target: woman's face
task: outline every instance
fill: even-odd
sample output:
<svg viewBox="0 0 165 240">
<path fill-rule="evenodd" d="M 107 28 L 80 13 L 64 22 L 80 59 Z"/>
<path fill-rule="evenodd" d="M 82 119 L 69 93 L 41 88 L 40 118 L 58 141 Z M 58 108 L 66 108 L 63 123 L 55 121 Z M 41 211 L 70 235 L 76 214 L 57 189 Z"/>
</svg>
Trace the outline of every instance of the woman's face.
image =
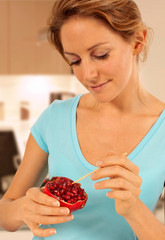
<svg viewBox="0 0 165 240">
<path fill-rule="evenodd" d="M 90 91 L 99 102 L 107 102 L 111 101 L 116 98 L 129 83 L 133 75 L 133 70 L 134 62 L 136 61 L 133 52 L 133 44 L 130 44 L 125 41 L 118 35 L 112 32 L 105 24 L 98 20 L 84 18 L 74 17 L 67 21 L 63 26 L 61 30 L 61 39 L 65 55 L 73 69 L 73 71 L 78 80 Z"/>
</svg>

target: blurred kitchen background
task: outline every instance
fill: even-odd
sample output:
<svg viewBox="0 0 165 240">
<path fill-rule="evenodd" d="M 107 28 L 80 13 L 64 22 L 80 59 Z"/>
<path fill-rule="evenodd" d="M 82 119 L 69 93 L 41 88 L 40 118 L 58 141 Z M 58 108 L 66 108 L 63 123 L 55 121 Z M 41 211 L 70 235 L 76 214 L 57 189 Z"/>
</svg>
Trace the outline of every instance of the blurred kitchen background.
<svg viewBox="0 0 165 240">
<path fill-rule="evenodd" d="M 47 26 L 47 20 L 53 4 L 54 0 L 0 0 L 0 197 L 4 194 L 12 180 L 15 173 L 21 161 L 24 151 L 30 128 L 42 111 L 55 99 L 66 99 L 81 93 L 85 93 L 86 91 L 77 80 L 72 73 L 70 68 L 62 58 L 48 42 L 46 34 Z M 143 85 L 153 94 L 165 102 L 165 83 L 164 79 L 165 73 L 165 69 L 164 65 L 165 59 L 165 49 L 164 45 L 165 39 L 165 17 L 164 13 L 165 5 L 165 0 L 158 0 L 156 4 L 154 0 L 135 0 L 140 8 L 145 23 L 146 23 L 154 29 L 154 36 L 147 62 L 140 65 L 140 75 Z M 16 233 L 9 233 L 4 231 L 0 231 L 0 239 L 10 240 L 21 239 L 31 239 L 32 235 L 25 225 L 21 230 Z M 163 205 L 163 194 L 158 204 L 155 214 L 161 222 L 164 222 Z"/>
</svg>

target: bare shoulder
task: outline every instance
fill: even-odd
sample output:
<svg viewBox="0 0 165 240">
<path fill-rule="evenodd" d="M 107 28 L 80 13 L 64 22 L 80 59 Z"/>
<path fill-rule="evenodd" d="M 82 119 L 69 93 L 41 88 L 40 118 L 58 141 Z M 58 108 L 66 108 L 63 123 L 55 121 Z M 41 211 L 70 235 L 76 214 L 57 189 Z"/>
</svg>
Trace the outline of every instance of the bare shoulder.
<svg viewBox="0 0 165 240">
<path fill-rule="evenodd" d="M 96 105 L 96 101 L 92 95 L 91 93 L 86 93 L 85 95 L 84 93 L 80 99 L 78 107 L 80 109 L 91 109 Z"/>
<path fill-rule="evenodd" d="M 154 114 L 159 116 L 163 111 L 165 108 L 165 103 L 156 97 L 152 95 L 150 95 L 149 100 L 150 101 L 149 104 L 150 108 L 153 112 Z"/>
<path fill-rule="evenodd" d="M 42 173 L 47 163 L 48 155 L 48 154 L 41 149 L 33 137 L 32 134 L 30 134 L 25 151 L 24 156 L 20 165 L 9 188 L 5 195 L 3 196 L 6 198 L 12 199 L 16 199 L 25 195 L 26 191 L 31 187 L 34 187 L 38 179 Z"/>
</svg>

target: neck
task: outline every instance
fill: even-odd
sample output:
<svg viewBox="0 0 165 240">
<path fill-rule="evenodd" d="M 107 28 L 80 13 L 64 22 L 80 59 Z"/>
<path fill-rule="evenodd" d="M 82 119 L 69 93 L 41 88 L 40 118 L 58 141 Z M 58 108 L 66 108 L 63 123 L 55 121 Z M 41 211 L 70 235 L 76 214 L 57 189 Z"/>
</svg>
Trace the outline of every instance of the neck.
<svg viewBox="0 0 165 240">
<path fill-rule="evenodd" d="M 134 83 L 132 82 L 124 89 L 123 90 L 110 104 L 111 108 L 115 109 L 120 112 L 126 113 L 133 113 L 141 111 L 142 108 L 146 107 L 147 103 L 147 97 L 148 93 L 146 91 L 142 86 L 138 78 L 138 81 L 134 82 Z"/>
<path fill-rule="evenodd" d="M 110 102 L 98 103 L 98 101 L 94 108 L 100 111 L 110 111 L 112 114 L 112 111 L 120 114 L 131 113 L 136 113 L 143 112 L 141 111 L 145 108 L 146 111 L 146 106 L 148 103 L 147 98 L 148 100 L 148 93 L 142 86 L 139 80 L 139 75 L 137 69 L 135 67 L 136 71 L 134 71 L 128 83 L 127 84 L 116 98 L 115 98 Z"/>
</svg>

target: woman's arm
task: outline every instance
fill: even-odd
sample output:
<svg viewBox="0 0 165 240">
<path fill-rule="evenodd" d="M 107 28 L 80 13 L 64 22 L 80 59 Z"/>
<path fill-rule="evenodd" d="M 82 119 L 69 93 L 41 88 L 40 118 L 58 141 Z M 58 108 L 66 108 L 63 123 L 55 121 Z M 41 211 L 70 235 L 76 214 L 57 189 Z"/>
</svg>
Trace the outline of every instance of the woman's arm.
<svg viewBox="0 0 165 240">
<path fill-rule="evenodd" d="M 73 216 L 70 214 L 69 209 L 59 206 L 59 202 L 53 198 L 43 193 L 42 189 L 34 187 L 37 181 L 47 162 L 48 154 L 43 151 L 38 145 L 32 135 L 30 134 L 24 156 L 20 166 L 7 192 L 0 201 L 0 226 L 8 231 L 15 231 L 21 227 L 25 223 L 30 228 L 34 235 L 42 237 L 46 237 L 52 235 L 56 233 L 55 229 L 50 228 L 48 229 L 40 229 L 40 224 L 46 225 L 49 224 L 56 224 L 72 220 Z"/>
<path fill-rule="evenodd" d="M 164 240 L 165 238 L 165 226 L 157 220 L 153 213 L 150 211 L 142 201 L 138 200 L 137 206 L 136 207 L 130 216 L 126 217 L 125 218 L 132 228 L 136 234 L 137 238 L 140 240 L 156 240 L 154 239 Z"/>
<path fill-rule="evenodd" d="M 103 180 L 95 184 L 95 189 L 111 189 L 111 191 L 107 193 L 107 196 L 115 200 L 115 204 L 116 210 L 118 214 L 123 216 L 130 225 L 139 240 L 153 240 L 157 239 L 161 240 L 165 240 L 165 226 L 157 220 L 153 214 L 143 203 L 139 198 L 140 192 L 140 188 L 142 180 L 139 176 L 139 170 L 137 166 L 130 161 L 127 157 L 113 154 L 111 154 L 105 158 L 96 164 L 101 168 L 91 176 L 91 180 L 98 180 L 104 178 L 108 178 L 110 179 Z"/>
<path fill-rule="evenodd" d="M 20 166 L 17 171 L 13 180 L 8 190 L 0 201 L 0 225 L 7 230 L 12 231 L 16 230 L 24 223 L 22 219 L 20 206 L 21 207 L 25 197 L 24 197 L 28 189 L 35 186 L 35 182 L 36 183 L 39 176 L 47 162 L 48 154 L 43 151 L 38 145 L 31 134 L 30 135 L 27 144 L 23 159 Z"/>
</svg>

